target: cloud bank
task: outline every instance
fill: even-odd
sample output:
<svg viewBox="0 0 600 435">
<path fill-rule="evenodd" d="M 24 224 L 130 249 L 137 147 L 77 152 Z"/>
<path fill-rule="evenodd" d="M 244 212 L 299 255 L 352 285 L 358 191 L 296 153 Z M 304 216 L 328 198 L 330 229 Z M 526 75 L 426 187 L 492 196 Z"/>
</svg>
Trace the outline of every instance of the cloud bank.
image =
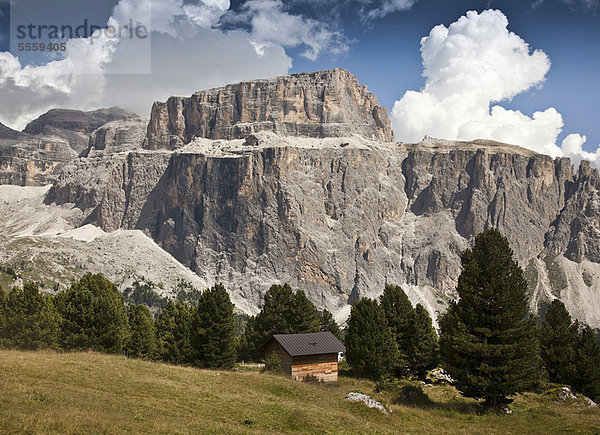
<svg viewBox="0 0 600 435">
<path fill-rule="evenodd" d="M 334 54 L 338 54 L 348 51 L 348 44 L 345 37 L 341 32 L 330 29 L 328 25 L 310 18 L 292 14 L 286 11 L 283 2 L 279 0 L 249 0 L 243 4 L 239 13 L 229 14 L 227 18 L 229 23 L 250 23 L 251 29 L 249 40 L 259 55 L 264 55 L 265 49 L 276 46 L 294 47 L 301 46 L 307 47 L 301 55 L 313 61 L 324 51 Z"/>
<path fill-rule="evenodd" d="M 580 9 L 590 11 L 594 11 L 598 8 L 599 4 L 599 0 L 558 0 L 559 2 L 564 4 L 568 6 L 573 9 Z M 548 0 L 535 0 L 532 4 L 533 9 L 537 8 Z"/>
<path fill-rule="evenodd" d="M 555 143 L 564 126 L 561 114 L 552 107 L 529 116 L 516 110 L 509 110 L 495 103 L 509 100 L 519 94 L 542 84 L 551 65 L 548 56 L 541 50 L 531 51 L 529 46 L 521 37 L 507 30 L 508 20 L 500 10 L 487 10 L 479 14 L 472 10 L 449 26 L 439 25 L 433 28 L 428 36 L 421 39 L 421 51 L 426 82 L 422 91 L 407 91 L 401 99 L 395 102 L 392 111 L 392 124 L 397 139 L 406 142 L 417 142 L 427 135 L 441 138 L 462 140 L 491 139 L 522 146 L 554 157 L 569 156 L 577 163 L 582 159 L 589 159 L 598 167 L 600 163 L 600 154 L 581 151 L 586 137 L 575 133 L 567 136 L 560 147 Z"/>
<path fill-rule="evenodd" d="M 174 94 L 190 94 L 198 90 L 247 79 L 271 77 L 287 73 L 291 67 L 291 59 L 284 50 L 288 47 L 304 47 L 304 56 L 313 60 L 324 53 L 339 53 L 348 49 L 342 33 L 331 30 L 325 23 L 286 12 L 281 0 L 249 0 L 242 6 L 239 19 L 251 24 L 246 29 L 222 30 L 220 21 L 229 12 L 230 0 L 198 0 L 194 3 L 177 0 L 120 0 L 116 5 L 107 24 L 115 26 L 126 23 L 132 18 L 145 24 L 151 30 L 151 57 L 138 40 L 95 37 L 92 45 L 89 38 L 69 39 L 64 57 L 39 66 L 22 65 L 20 59 L 9 52 L 0 52 L 0 122 L 21 129 L 32 119 L 54 107 L 86 109 L 117 105 L 141 114 L 148 114 L 153 101 L 164 100 Z M 133 72 L 148 71 L 152 74 L 115 74 L 129 71 Z"/>
<path fill-rule="evenodd" d="M 363 0 L 361 1 L 367 5 L 367 16 L 369 19 L 380 18 L 392 13 L 407 10 L 413 7 L 419 0 L 385 0 L 382 2 L 374 2 L 370 0 Z M 378 6 L 373 7 L 373 3 Z"/>
</svg>

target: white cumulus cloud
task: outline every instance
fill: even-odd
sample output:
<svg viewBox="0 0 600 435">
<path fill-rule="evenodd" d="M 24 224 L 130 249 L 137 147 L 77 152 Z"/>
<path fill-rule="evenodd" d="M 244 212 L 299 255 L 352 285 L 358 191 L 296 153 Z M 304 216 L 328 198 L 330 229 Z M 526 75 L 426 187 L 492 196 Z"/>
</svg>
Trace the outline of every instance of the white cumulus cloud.
<svg viewBox="0 0 600 435">
<path fill-rule="evenodd" d="M 252 44 L 258 54 L 263 55 L 266 48 L 280 45 L 290 47 L 302 46 L 307 47 L 301 55 L 311 60 L 315 60 L 321 52 L 326 51 L 334 54 L 338 54 L 348 51 L 348 44 L 344 35 L 340 32 L 332 29 L 325 23 L 299 15 L 292 14 L 287 11 L 284 4 L 281 0 L 248 0 L 243 5 L 240 12 L 236 14 L 232 14 L 227 18 L 231 22 L 241 22 L 250 23 L 252 28 L 250 38 Z"/>
<path fill-rule="evenodd" d="M 59 107 L 80 109 L 84 110 L 115 105 L 143 114 L 148 113 L 154 100 L 164 100 L 174 94 L 190 94 L 199 90 L 247 79 L 271 77 L 287 73 L 291 67 L 291 58 L 286 54 L 285 47 L 305 47 L 305 56 L 312 60 L 325 51 L 336 53 L 347 49 L 342 34 L 315 20 L 286 12 L 279 0 L 251 0 L 242 8 L 249 21 L 246 29 L 224 30 L 221 26 L 221 20 L 230 8 L 230 0 L 198 0 L 191 2 L 180 0 L 120 0 L 115 6 L 107 24 L 114 26 L 128 23 L 131 17 L 151 29 L 151 46 L 138 39 L 103 37 L 99 32 L 92 38 L 69 39 L 64 57 L 39 65 L 23 65 L 18 57 L 8 52 L 0 52 L 0 122 L 19 129 L 34 118 L 52 108 Z"/>
<path fill-rule="evenodd" d="M 411 8 L 416 4 L 418 0 L 383 0 L 385 1 L 375 3 L 382 3 L 367 11 L 367 16 L 371 19 L 376 18 L 380 18 L 387 15 L 395 12 L 407 10 Z M 368 4 L 374 3 L 372 1 L 367 1 Z"/>
<path fill-rule="evenodd" d="M 569 154 L 576 161 L 591 158 L 591 153 L 582 154 L 582 147 L 585 137 L 578 135 L 568 135 L 560 148 L 555 142 L 563 127 L 562 115 L 552 107 L 529 116 L 517 110 L 509 110 L 496 103 L 509 100 L 519 94 L 543 83 L 551 65 L 548 56 L 541 50 L 532 50 L 524 40 L 509 30 L 507 17 L 500 10 L 487 10 L 480 13 L 470 11 L 448 27 L 441 25 L 434 27 L 428 36 L 421 39 L 421 50 L 426 83 L 421 91 L 407 91 L 401 99 L 395 102 L 392 111 L 392 122 L 396 138 L 406 142 L 417 142 L 427 135 L 441 138 L 462 140 L 491 139 L 519 145 L 555 157 Z"/>
</svg>

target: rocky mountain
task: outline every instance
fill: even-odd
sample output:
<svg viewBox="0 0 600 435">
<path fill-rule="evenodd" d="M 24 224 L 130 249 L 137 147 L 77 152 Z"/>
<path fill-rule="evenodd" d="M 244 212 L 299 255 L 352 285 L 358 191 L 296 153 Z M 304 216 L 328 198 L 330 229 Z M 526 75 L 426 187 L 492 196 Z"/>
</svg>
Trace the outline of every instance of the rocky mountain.
<svg viewBox="0 0 600 435">
<path fill-rule="evenodd" d="M 64 109 L 53 109 L 48 111 L 29 123 L 22 132 L 34 135 L 56 136 L 66 140 L 77 153 L 81 152 L 88 144 L 89 135 L 96 129 L 110 121 L 124 120 L 137 117 L 137 115 L 118 107 L 113 107 L 109 108 L 86 111 Z"/>
<path fill-rule="evenodd" d="M 85 112 L 85 111 L 65 109 L 53 109 L 48 111 L 29 123 L 22 132 L 33 134 L 38 134 L 43 133 L 46 127 L 51 127 L 83 133 L 89 134 L 97 128 L 106 123 L 111 121 L 127 119 L 138 116 L 121 108 L 115 107 L 104 109 L 99 109 Z"/>
<path fill-rule="evenodd" d="M 21 133 L 8 127 L 1 123 L 0 124 L 0 140 L 11 140 L 18 139 L 21 134 Z"/>
<path fill-rule="evenodd" d="M 49 187 L 0 185 L 0 264 L 12 266 L 23 280 L 33 280 L 40 283 L 43 289 L 49 291 L 68 286 L 85 272 L 102 273 L 118 285 L 121 290 L 127 289 L 136 281 L 150 285 L 161 295 L 175 296 L 192 288 L 203 288 L 208 285 L 191 271 L 176 260 L 140 231 L 134 230 L 120 230 L 108 233 L 93 225 L 79 225 L 82 212 L 71 204 L 46 206 L 43 202 Z"/>
<path fill-rule="evenodd" d="M 32 185 L 41 186 L 49 183 L 55 179 L 63 164 L 71 161 L 77 157 L 77 153 L 70 147 L 69 143 L 55 136 L 36 136 L 24 135 L 22 139 L 4 146 L 0 146 L 0 184 Z"/>
<path fill-rule="evenodd" d="M 87 148 L 81 154 L 82 157 L 100 157 L 105 154 L 124 152 L 131 151 L 141 146 L 145 137 L 148 123 L 148 118 L 144 117 L 137 117 L 128 119 L 108 122 L 91 133 L 89 139 Z"/>
<path fill-rule="evenodd" d="M 79 211 L 71 219 L 72 227 L 93 224 L 105 231 L 140 230 L 206 283 L 223 282 L 238 308 L 256 313 L 270 284 L 285 282 L 304 290 L 312 301 L 344 318 L 356 299 L 379 296 L 386 283 L 402 284 L 413 302 L 422 302 L 434 316 L 456 295 L 455 288 L 461 270 L 460 252 L 468 247 L 477 233 L 494 225 L 507 235 L 518 260 L 526 271 L 532 309 L 543 312 L 551 299 L 560 298 L 577 319 L 600 328 L 600 228 L 599 175 L 586 161 L 576 170 L 568 159 L 553 159 L 516 146 L 489 141 L 455 142 L 428 138 L 417 144 L 393 143 L 386 109 L 349 73 L 340 69 L 237 84 L 155 104 L 144 135 L 143 121 L 107 126 L 94 132 L 85 156 L 66 164 L 44 200 L 47 209 L 68 208 Z"/>
<path fill-rule="evenodd" d="M 358 82 L 357 78 L 342 68 L 312 73 L 295 74 L 268 80 L 258 80 L 239 83 L 196 93 L 189 97 L 171 97 L 164 103 L 155 103 L 152 109 L 145 149 L 176 149 L 197 137 L 212 139 L 241 139 L 257 131 L 271 131 L 283 136 L 321 137 L 341 137 L 358 134 L 370 139 L 386 142 L 394 141 L 387 109 L 379 105 L 377 98 Z"/>
<path fill-rule="evenodd" d="M 0 183 L 7 183 L 25 186 L 40 186 L 52 183 L 64 165 L 77 158 L 81 152 L 85 156 L 100 143 L 96 136 L 108 133 L 106 141 L 109 147 L 118 147 L 118 143 L 135 141 L 141 144 L 148 121 L 122 109 L 114 107 L 86 112 L 62 109 L 52 109 L 27 125 L 23 132 L 18 132 L 0 124 Z M 135 126 L 139 126 L 136 138 L 130 137 L 128 132 Z"/>
</svg>

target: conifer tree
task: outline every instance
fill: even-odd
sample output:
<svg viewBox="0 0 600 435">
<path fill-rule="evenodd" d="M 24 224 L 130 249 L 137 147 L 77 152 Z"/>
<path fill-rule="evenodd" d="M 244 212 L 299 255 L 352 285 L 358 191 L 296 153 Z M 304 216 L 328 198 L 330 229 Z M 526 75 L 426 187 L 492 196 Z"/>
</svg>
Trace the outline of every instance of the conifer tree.
<svg viewBox="0 0 600 435">
<path fill-rule="evenodd" d="M 412 351 L 413 341 L 411 338 L 411 330 L 414 326 L 415 316 L 415 312 L 409 299 L 401 287 L 395 285 L 387 284 L 380 298 L 380 304 L 384 312 L 387 322 L 396 341 L 399 353 L 399 356 L 394 369 L 396 376 L 406 376 L 408 373 L 408 361 Z"/>
<path fill-rule="evenodd" d="M 387 322 L 385 314 L 382 308 L 374 299 L 363 298 L 353 305 L 348 323 L 346 339 L 346 359 L 355 375 L 375 380 L 380 380 L 390 375 L 396 364 L 399 354 L 397 344 Z"/>
<path fill-rule="evenodd" d="M 57 348 L 60 318 L 50 295 L 40 295 L 38 283 L 27 282 L 22 289 L 15 287 L 6 295 L 1 298 L 0 305 L 0 345 L 7 347 L 14 347 L 22 349 Z"/>
<path fill-rule="evenodd" d="M 205 368 L 232 368 L 236 359 L 236 324 L 234 314 L 234 307 L 226 290 L 222 284 L 218 284 L 204 291 L 199 299 L 192 323 L 192 341 L 194 356 L 193 364 Z"/>
<path fill-rule="evenodd" d="M 238 343 L 238 361 L 253 361 L 257 360 L 258 356 L 256 343 L 260 341 L 259 335 L 255 328 L 257 316 L 252 316 L 247 321 L 243 332 Z"/>
<path fill-rule="evenodd" d="M 273 285 L 266 293 L 263 308 L 259 314 L 249 320 L 241 340 L 239 354 L 243 359 L 258 360 L 261 356 L 257 349 L 273 334 L 287 334 L 316 332 L 320 331 L 319 312 L 300 289 L 295 294 L 289 285 L 282 285 Z"/>
<path fill-rule="evenodd" d="M 574 379 L 576 371 L 575 360 L 575 344 L 577 336 L 577 328 L 573 323 L 570 315 L 563 303 L 560 300 L 556 299 L 551 302 L 542 325 L 540 335 L 541 353 L 550 381 L 565 384 L 571 385 Z"/>
<path fill-rule="evenodd" d="M 295 305 L 295 299 L 293 291 L 287 283 L 282 286 L 278 285 L 274 285 L 267 291 L 265 295 L 263 308 L 257 316 L 255 328 L 266 339 L 271 335 L 277 333 L 293 333 L 295 330 L 292 319 L 293 309 Z"/>
<path fill-rule="evenodd" d="M 6 312 L 5 303 L 6 293 L 0 284 L 0 347 L 8 347 L 9 344 L 4 339 L 5 335 L 6 321 Z"/>
<path fill-rule="evenodd" d="M 57 307 L 63 319 L 61 327 L 61 344 L 66 349 L 90 349 L 110 353 L 122 353 L 129 334 L 128 316 L 123 297 L 116 286 L 102 275 L 88 273 L 72 284 L 69 289 L 60 293 L 56 297 Z"/>
<path fill-rule="evenodd" d="M 585 326 L 577 336 L 575 347 L 575 358 L 576 374 L 572 385 L 574 389 L 589 397 L 596 402 L 600 401 L 600 341 L 594 332 L 589 326 Z"/>
<path fill-rule="evenodd" d="M 175 364 L 186 364 L 192 362 L 191 329 L 192 312 L 190 307 L 184 303 L 169 300 L 165 307 L 157 317 L 155 324 L 158 342 L 158 354 L 163 361 Z"/>
<path fill-rule="evenodd" d="M 320 330 L 323 332 L 330 332 L 339 340 L 341 340 L 341 331 L 338 325 L 333 316 L 327 309 L 323 309 L 325 310 L 319 312 L 320 322 Z"/>
<path fill-rule="evenodd" d="M 151 359 L 155 358 L 157 350 L 157 343 L 156 332 L 152 315 L 146 305 L 137 304 L 129 306 L 129 323 L 131 330 L 127 343 L 126 349 L 128 355 L 138 358 Z"/>
<path fill-rule="evenodd" d="M 441 333 L 440 346 L 444 367 L 454 379 L 457 387 L 467 396 L 484 399 L 487 407 L 497 409 L 508 402 L 507 396 L 533 388 L 540 380 L 539 346 L 533 321 L 528 316 L 525 295 L 527 287 L 522 271 L 514 259 L 507 239 L 494 228 L 476 236 L 474 247 L 463 252 L 461 258 L 463 270 L 459 278 L 457 290 L 460 298 L 458 302 L 451 304 L 447 312 L 440 320 Z"/>
<path fill-rule="evenodd" d="M 320 319 L 318 311 L 314 305 L 306 296 L 303 290 L 297 290 L 294 295 L 292 309 L 289 315 L 289 320 L 290 326 L 294 333 L 316 332 L 320 331 Z"/>
<path fill-rule="evenodd" d="M 439 362 L 439 356 L 438 339 L 437 334 L 432 324 L 432 320 L 427 311 L 421 304 L 416 304 L 414 320 L 409 332 L 411 345 L 408 354 L 408 366 L 410 373 L 420 379 L 424 379 L 428 371 L 436 367 Z"/>
</svg>

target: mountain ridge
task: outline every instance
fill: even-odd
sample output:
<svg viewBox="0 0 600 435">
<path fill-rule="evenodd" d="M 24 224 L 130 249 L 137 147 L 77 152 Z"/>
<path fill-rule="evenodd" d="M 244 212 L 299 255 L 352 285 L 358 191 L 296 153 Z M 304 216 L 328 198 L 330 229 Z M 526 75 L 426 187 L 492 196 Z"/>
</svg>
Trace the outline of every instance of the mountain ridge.
<svg viewBox="0 0 600 435">
<path fill-rule="evenodd" d="M 460 269 L 460 252 L 468 247 L 478 232 L 497 226 L 507 237 L 528 279 L 531 310 L 541 313 L 552 299 L 561 298 L 576 319 L 600 328 L 600 179 L 598 172 L 584 161 L 576 171 L 568 158 L 552 158 L 517 146 L 486 140 L 463 142 L 429 138 L 415 144 L 393 142 L 388 122 L 377 123 L 372 112 L 378 107 L 377 99 L 343 69 L 265 80 L 267 88 L 245 82 L 156 103 L 144 132 L 144 119 L 113 121 L 94 131 L 82 156 L 63 164 L 44 201 L 50 207 L 71 207 L 81 211 L 73 226 L 93 224 L 105 231 L 140 230 L 206 283 L 223 282 L 235 303 L 253 314 L 262 305 L 264 294 L 272 284 L 285 282 L 302 289 L 319 308 L 327 308 L 343 320 L 351 304 L 362 297 L 377 297 L 387 283 L 403 285 L 413 303 L 421 302 L 435 316 L 444 310 L 449 300 L 457 297 L 455 290 Z M 300 121 L 301 127 L 289 129 L 285 115 Z M 309 109 L 297 109 L 296 103 L 309 101 Z M 351 123 L 359 115 L 364 121 Z"/>
</svg>

